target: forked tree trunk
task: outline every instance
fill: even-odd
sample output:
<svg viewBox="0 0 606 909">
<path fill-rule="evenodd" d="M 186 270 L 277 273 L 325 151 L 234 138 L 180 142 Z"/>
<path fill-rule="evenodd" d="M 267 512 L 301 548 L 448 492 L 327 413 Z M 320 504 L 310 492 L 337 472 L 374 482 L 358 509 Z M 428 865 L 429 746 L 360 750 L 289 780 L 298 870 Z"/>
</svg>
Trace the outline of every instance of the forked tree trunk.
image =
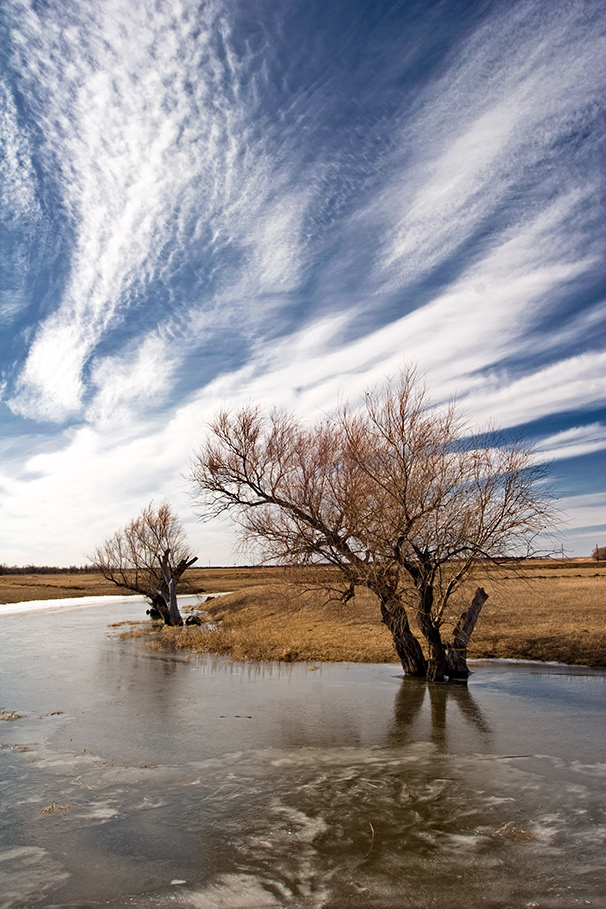
<svg viewBox="0 0 606 909">
<path fill-rule="evenodd" d="M 170 572 L 168 566 L 168 551 L 160 561 L 161 566 L 167 592 L 163 590 L 160 592 L 165 602 L 165 606 L 167 617 L 163 616 L 166 624 L 172 626 L 181 626 L 184 624 L 177 603 L 175 579 Z"/>
<path fill-rule="evenodd" d="M 467 648 L 482 608 L 488 597 L 483 588 L 477 588 L 471 606 L 461 615 L 455 628 L 451 640 L 447 645 L 446 672 L 450 679 L 465 679 L 469 676 L 470 672 L 467 666 Z"/>
<path fill-rule="evenodd" d="M 187 568 L 197 561 L 197 556 L 187 560 L 183 559 L 171 573 L 169 569 L 169 550 L 159 559 L 164 580 L 164 587 L 160 589 L 156 588 L 151 591 L 152 601 L 152 609 L 156 611 L 167 626 L 182 626 L 184 623 L 177 604 L 176 588 L 177 582 Z"/>
<path fill-rule="evenodd" d="M 427 673 L 427 663 L 420 645 L 410 628 L 404 606 L 397 597 L 389 596 L 384 598 L 380 596 L 380 603 L 382 620 L 391 633 L 395 649 L 405 673 L 412 676 L 425 677 Z"/>
</svg>

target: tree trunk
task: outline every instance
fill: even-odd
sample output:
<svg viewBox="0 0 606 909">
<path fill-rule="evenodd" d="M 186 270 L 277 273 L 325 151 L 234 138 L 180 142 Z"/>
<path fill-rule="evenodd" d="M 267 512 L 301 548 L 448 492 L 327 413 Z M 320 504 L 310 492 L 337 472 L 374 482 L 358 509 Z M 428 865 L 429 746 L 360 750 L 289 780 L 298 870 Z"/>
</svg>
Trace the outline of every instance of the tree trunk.
<svg viewBox="0 0 606 909">
<path fill-rule="evenodd" d="M 421 578 L 417 585 L 419 597 L 419 604 L 417 612 L 417 624 L 427 643 L 429 656 L 427 667 L 427 681 L 444 682 L 446 669 L 446 650 L 442 641 L 439 627 L 432 618 L 432 611 L 434 600 L 433 585 Z"/>
<path fill-rule="evenodd" d="M 174 580 L 171 576 L 169 583 L 169 611 L 170 625 L 174 626 L 176 625 L 181 626 L 184 624 L 178 607 L 176 593 L 176 585 Z"/>
<path fill-rule="evenodd" d="M 435 624 L 429 615 L 423 612 L 419 612 L 417 616 L 419 627 L 425 638 L 428 644 L 429 658 L 427 666 L 427 681 L 444 682 L 446 675 L 446 666 L 447 660 L 446 649 L 442 641 L 439 629 Z"/>
<path fill-rule="evenodd" d="M 162 604 L 154 602 L 154 606 L 160 613 L 166 625 L 173 626 L 181 626 L 184 624 L 177 603 L 175 578 L 171 575 L 168 566 L 168 550 L 160 560 L 163 575 L 166 589 L 156 589 L 152 591 L 155 600 L 163 600 Z"/>
<path fill-rule="evenodd" d="M 153 619 L 155 617 L 154 610 L 167 626 L 181 626 L 184 624 L 179 610 L 174 592 L 174 583 L 171 578 L 172 588 L 168 593 L 165 590 L 153 589 L 152 594 L 153 600 L 152 605 L 152 609 L 147 611 Z"/>
<path fill-rule="evenodd" d="M 398 597 L 390 596 L 380 597 L 380 601 L 382 620 L 392 635 L 394 646 L 405 673 L 412 676 L 425 677 L 427 673 L 427 663 L 420 645 L 410 628 L 405 609 Z"/>
<path fill-rule="evenodd" d="M 446 672 L 451 679 L 466 679 L 470 674 L 467 664 L 467 648 L 481 610 L 488 597 L 483 588 L 477 588 L 471 606 L 461 615 L 453 633 L 452 640 L 447 644 Z"/>
<path fill-rule="evenodd" d="M 446 681 L 446 649 L 441 641 L 438 631 L 437 638 L 437 643 L 429 642 L 429 659 L 427 669 L 427 681 L 442 682 Z"/>
<path fill-rule="evenodd" d="M 165 585 L 161 589 L 155 588 L 151 590 L 152 607 L 148 612 L 152 618 L 161 618 L 167 626 L 182 626 L 184 623 L 178 607 L 176 593 L 177 583 L 185 571 L 196 561 L 198 557 L 193 557 L 188 560 L 183 559 L 173 570 L 169 569 L 169 550 L 166 550 L 163 556 L 159 558 Z"/>
<path fill-rule="evenodd" d="M 164 595 L 158 589 L 154 589 L 150 592 L 151 606 L 147 611 L 152 619 L 162 619 L 165 624 L 169 624 L 169 612 L 166 604 Z"/>
</svg>

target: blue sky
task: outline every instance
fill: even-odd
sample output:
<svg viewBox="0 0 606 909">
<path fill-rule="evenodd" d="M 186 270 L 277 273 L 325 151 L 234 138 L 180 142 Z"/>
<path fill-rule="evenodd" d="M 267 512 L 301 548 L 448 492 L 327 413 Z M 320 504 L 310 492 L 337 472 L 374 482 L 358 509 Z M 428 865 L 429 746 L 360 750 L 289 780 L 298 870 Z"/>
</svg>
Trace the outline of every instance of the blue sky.
<svg viewBox="0 0 606 909">
<path fill-rule="evenodd" d="M 77 565 L 106 537 L 153 500 L 169 499 L 182 518 L 201 564 L 235 562 L 230 523 L 200 525 L 191 506 L 186 467 L 217 407 L 253 400 L 286 404 L 311 421 L 408 363 L 418 364 L 437 403 L 457 396 L 473 427 L 492 422 L 533 441 L 550 467 L 564 521 L 563 541 L 571 554 L 588 555 L 595 544 L 606 545 L 604 473 L 605 392 L 604 39 L 605 18 L 599 0 L 519 2 L 299 0 L 7 0 L 0 9 L 0 513 L 0 562 Z"/>
</svg>

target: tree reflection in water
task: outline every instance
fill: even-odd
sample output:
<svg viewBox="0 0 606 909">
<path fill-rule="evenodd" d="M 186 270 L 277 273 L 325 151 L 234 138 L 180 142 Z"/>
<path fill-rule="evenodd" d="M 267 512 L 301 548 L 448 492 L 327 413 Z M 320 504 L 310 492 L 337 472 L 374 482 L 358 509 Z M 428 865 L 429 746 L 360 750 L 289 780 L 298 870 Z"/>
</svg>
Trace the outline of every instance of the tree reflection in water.
<svg viewBox="0 0 606 909">
<path fill-rule="evenodd" d="M 393 723 L 386 736 L 386 745 L 401 746 L 423 739 L 431 741 L 439 753 L 449 753 L 464 735 L 468 738 L 470 730 L 478 751 L 487 751 L 491 738 L 491 728 L 466 683 L 445 684 L 441 683 L 426 683 L 424 679 L 404 678 L 395 700 Z M 466 721 L 466 728 L 461 729 L 450 709 L 453 705 Z"/>
</svg>

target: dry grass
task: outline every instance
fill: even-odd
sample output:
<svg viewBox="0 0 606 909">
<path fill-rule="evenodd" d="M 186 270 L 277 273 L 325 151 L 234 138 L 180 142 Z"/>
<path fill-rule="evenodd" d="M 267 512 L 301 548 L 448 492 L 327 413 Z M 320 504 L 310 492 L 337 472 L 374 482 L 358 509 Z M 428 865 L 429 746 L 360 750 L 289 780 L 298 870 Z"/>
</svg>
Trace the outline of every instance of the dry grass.
<svg viewBox="0 0 606 909">
<path fill-rule="evenodd" d="M 522 579 L 509 576 L 492 585 L 491 597 L 486 604 L 472 642 L 471 656 L 530 659 L 602 666 L 606 665 L 606 571 L 580 571 L 574 568 L 547 571 L 537 568 L 525 573 L 526 577 Z"/>
<path fill-rule="evenodd" d="M 396 660 L 389 633 L 381 623 L 377 602 L 370 593 L 361 590 L 346 607 L 336 603 L 325 603 L 322 595 L 311 591 L 303 592 L 294 585 L 273 583 L 269 585 L 251 587 L 217 599 L 208 606 L 209 615 L 218 626 L 214 631 L 203 628 L 163 629 L 153 643 L 153 647 L 228 654 L 238 660 L 293 660 L 387 662 Z M 490 595 L 479 620 L 469 651 L 470 658 L 491 657 L 527 659 L 599 666 L 606 666 L 606 605 L 605 590 L 606 568 L 583 562 L 563 563 L 530 563 L 519 576 L 508 570 L 496 569 L 475 578 L 466 592 L 466 598 L 475 584 L 482 584 Z M 468 599 L 458 604 L 463 608 Z"/>
<path fill-rule="evenodd" d="M 131 592 L 108 581 L 99 573 L 74 574 L 58 573 L 59 574 L 0 575 L 0 603 L 14 603 L 32 600 L 42 600 L 75 597 L 130 594 Z M 284 569 L 272 568 L 219 568 L 215 569 L 192 569 L 185 574 L 179 589 L 179 593 L 216 593 L 264 583 L 284 576 Z"/>
<path fill-rule="evenodd" d="M 218 625 L 215 631 L 195 626 L 161 630 L 151 623 L 124 627 L 123 636 L 153 636 L 152 647 L 228 654 L 238 660 L 292 660 L 384 662 L 395 660 L 389 633 L 381 623 L 377 603 L 369 592 L 362 591 L 345 607 L 334 602 L 326 604 L 323 596 L 288 583 L 290 576 L 282 569 L 242 568 L 234 569 L 199 569 L 189 572 L 191 588 L 209 593 L 230 590 L 235 592 L 210 602 L 207 610 Z M 458 606 L 465 605 L 475 584 L 482 584 L 489 594 L 469 650 L 469 657 L 496 657 L 540 660 L 606 666 L 606 564 L 587 560 L 528 562 L 518 576 L 508 568 L 491 569 L 473 579 Z M 120 590 L 97 575 L 73 575 L 12 576 L 0 576 L 0 602 L 116 593 Z"/>
<path fill-rule="evenodd" d="M 0 603 L 14 603 L 32 600 L 43 600 L 90 596 L 113 595 L 126 592 L 107 581 L 99 574 L 60 574 L 0 575 Z"/>
<path fill-rule="evenodd" d="M 390 634 L 377 619 L 377 610 L 369 595 L 357 598 L 356 608 L 343 609 L 335 604 L 324 604 L 321 597 L 311 592 L 302 591 L 289 585 L 275 584 L 252 587 L 218 598 L 208 606 L 208 612 L 218 627 L 210 630 L 193 626 L 182 628 L 163 628 L 153 646 L 227 654 L 238 660 L 297 660 L 377 662 L 390 661 L 393 657 Z"/>
</svg>

